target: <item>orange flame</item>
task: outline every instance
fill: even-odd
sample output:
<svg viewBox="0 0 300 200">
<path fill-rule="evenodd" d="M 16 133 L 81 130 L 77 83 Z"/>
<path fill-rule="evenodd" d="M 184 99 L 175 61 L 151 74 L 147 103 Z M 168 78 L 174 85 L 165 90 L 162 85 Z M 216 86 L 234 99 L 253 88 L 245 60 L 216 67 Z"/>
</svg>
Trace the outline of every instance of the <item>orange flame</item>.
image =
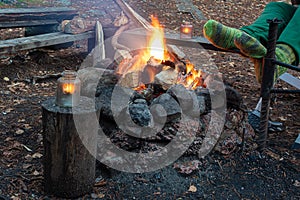
<svg viewBox="0 0 300 200">
<path fill-rule="evenodd" d="M 140 51 L 138 55 L 133 58 L 129 60 L 125 59 L 120 63 L 116 73 L 123 75 L 131 72 L 144 72 L 144 68 L 149 60 L 156 62 L 159 64 L 163 61 L 172 59 L 168 53 L 165 39 L 164 30 L 157 17 L 151 16 L 152 24 L 152 28 L 147 39 L 147 48 Z M 178 84 L 183 84 L 186 88 L 191 89 L 195 89 L 203 84 L 202 81 L 202 74 L 201 70 L 197 70 L 192 63 L 186 63 L 186 74 L 184 78 L 178 81 Z M 149 81 L 153 82 L 156 74 L 155 70 L 149 70 L 148 68 L 147 73 L 149 77 Z M 134 89 L 139 91 L 144 89 L 146 85 L 142 85 Z M 187 29 L 182 30 L 187 32 L 193 29 Z"/>
<path fill-rule="evenodd" d="M 200 70 L 195 69 L 194 65 L 193 64 L 188 62 L 187 64 L 186 62 L 186 78 L 185 83 L 182 84 L 186 85 L 184 86 L 190 89 L 195 89 L 203 84 L 202 81 L 202 71 Z"/>
<path fill-rule="evenodd" d="M 72 83 L 64 83 L 62 86 L 63 93 L 66 94 L 73 94 L 75 91 L 75 85 Z"/>
<path fill-rule="evenodd" d="M 154 58 L 163 61 L 161 60 L 166 60 L 166 47 L 164 34 L 164 30 L 157 18 L 158 17 L 151 16 L 152 24 L 153 28 L 149 39 L 148 40 L 149 50 L 149 54 L 151 58 L 153 56 Z"/>
<path fill-rule="evenodd" d="M 147 47 L 146 49 L 139 52 L 139 55 L 135 56 L 132 60 L 124 60 L 120 63 L 118 68 L 117 71 L 118 74 L 125 74 L 130 72 L 139 71 L 143 71 L 147 63 L 150 59 L 152 57 L 159 63 L 164 60 L 168 60 L 168 55 L 164 37 L 164 30 L 156 17 L 152 16 L 151 17 L 153 29 L 149 32 L 149 35 L 147 39 Z M 154 80 L 154 78 L 155 74 L 150 74 L 150 79 Z"/>
</svg>

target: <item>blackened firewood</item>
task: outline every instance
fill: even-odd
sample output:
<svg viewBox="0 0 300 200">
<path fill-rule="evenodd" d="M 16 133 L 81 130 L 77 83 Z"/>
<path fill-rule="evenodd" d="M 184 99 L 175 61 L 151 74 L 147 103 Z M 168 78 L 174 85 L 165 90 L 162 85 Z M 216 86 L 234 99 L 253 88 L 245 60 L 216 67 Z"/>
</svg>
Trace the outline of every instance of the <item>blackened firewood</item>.
<svg viewBox="0 0 300 200">
<path fill-rule="evenodd" d="M 174 69 L 175 69 L 175 63 L 169 60 L 165 60 L 167 61 L 163 61 L 160 63 L 166 66 L 168 66 Z"/>
</svg>

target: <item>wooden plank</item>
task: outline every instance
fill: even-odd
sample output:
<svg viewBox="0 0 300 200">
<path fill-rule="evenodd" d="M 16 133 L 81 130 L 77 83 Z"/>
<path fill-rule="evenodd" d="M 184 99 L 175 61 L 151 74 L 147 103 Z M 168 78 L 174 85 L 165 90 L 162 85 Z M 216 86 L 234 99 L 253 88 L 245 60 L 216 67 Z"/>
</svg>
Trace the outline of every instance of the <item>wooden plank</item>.
<svg viewBox="0 0 300 200">
<path fill-rule="evenodd" d="M 4 22 L 11 21 L 17 21 L 36 20 L 40 20 L 38 19 L 45 20 L 59 20 L 61 21 L 67 19 L 71 19 L 75 16 L 78 15 L 76 9 L 69 8 L 65 7 L 43 7 L 39 8 L 18 8 L 0 9 L 0 21 Z"/>
<path fill-rule="evenodd" d="M 202 48 L 210 50 L 222 51 L 226 51 L 213 46 L 206 38 L 202 37 L 194 37 L 191 39 L 182 39 L 180 38 L 180 34 L 169 33 L 165 33 L 166 44 L 170 44 L 180 46 L 184 46 L 194 48 Z M 147 35 L 145 30 L 137 30 L 131 31 L 131 30 L 125 32 L 121 34 L 119 38 L 119 42 L 129 46 L 129 48 L 135 48 L 130 46 L 133 40 L 137 43 L 137 41 L 138 41 L 142 43 L 142 41 L 146 41 Z M 233 52 L 238 53 L 238 51 L 230 51 L 228 52 Z"/>
<path fill-rule="evenodd" d="M 13 28 L 26 27 L 30 27 L 44 25 L 53 25 L 58 24 L 60 23 L 56 20 L 30 20 L 28 21 L 16 21 L 13 23 L 8 21 L 6 22 L 1 22 L 0 25 L 0 29 L 9 28 Z"/>
<path fill-rule="evenodd" d="M 96 37 L 95 36 L 95 32 L 93 31 L 77 34 L 71 35 L 73 34 L 66 34 L 62 32 L 51 33 L 33 36 L 0 41 L 0 54 L 9 53 L 15 53 L 18 51 L 31 49 L 54 45 L 59 44 L 61 44 L 74 41 L 87 39 Z"/>
<path fill-rule="evenodd" d="M 8 8 L 0 9 L 0 15 L 10 15 L 27 14 L 34 14 L 45 13 L 62 12 L 77 12 L 76 9 L 67 7 L 37 7 L 33 8 Z"/>
</svg>

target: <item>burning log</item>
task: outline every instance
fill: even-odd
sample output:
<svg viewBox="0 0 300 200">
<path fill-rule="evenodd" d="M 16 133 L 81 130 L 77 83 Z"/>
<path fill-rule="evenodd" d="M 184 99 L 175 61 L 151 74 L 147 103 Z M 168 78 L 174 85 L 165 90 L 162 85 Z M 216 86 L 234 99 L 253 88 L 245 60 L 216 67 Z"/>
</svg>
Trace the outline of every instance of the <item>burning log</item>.
<svg viewBox="0 0 300 200">
<path fill-rule="evenodd" d="M 161 71 L 163 67 L 155 58 L 151 57 L 145 66 L 142 61 L 140 59 L 140 55 L 136 55 L 133 59 L 129 60 L 127 59 L 123 60 L 123 62 L 119 64 L 119 66 L 117 70 L 117 74 L 119 74 L 122 76 L 119 82 L 119 85 L 123 86 L 123 87 L 136 88 L 143 84 L 148 84 L 153 82 L 154 80 L 155 75 Z"/>
<path fill-rule="evenodd" d="M 114 26 L 119 27 L 119 28 L 113 36 L 111 40 L 112 47 L 113 47 L 116 52 L 115 51 L 114 59 L 117 60 L 121 60 L 127 58 L 127 59 L 131 59 L 132 57 L 130 54 L 130 49 L 127 47 L 119 43 L 118 44 L 118 39 L 121 33 L 127 29 L 128 29 L 131 24 L 130 25 L 129 20 L 122 11 L 119 16 L 118 15 L 114 21 Z"/>
<path fill-rule="evenodd" d="M 155 78 L 154 83 L 159 84 L 161 85 L 164 90 L 168 90 L 169 88 L 175 84 L 176 84 L 178 76 L 178 72 L 176 70 L 169 68 L 171 69 L 161 71 L 160 73 L 155 76 Z"/>
<path fill-rule="evenodd" d="M 141 83 L 141 77 L 142 71 L 133 71 L 128 73 L 127 73 L 123 75 L 118 83 L 121 86 L 130 88 L 134 88 L 138 87 Z"/>
</svg>

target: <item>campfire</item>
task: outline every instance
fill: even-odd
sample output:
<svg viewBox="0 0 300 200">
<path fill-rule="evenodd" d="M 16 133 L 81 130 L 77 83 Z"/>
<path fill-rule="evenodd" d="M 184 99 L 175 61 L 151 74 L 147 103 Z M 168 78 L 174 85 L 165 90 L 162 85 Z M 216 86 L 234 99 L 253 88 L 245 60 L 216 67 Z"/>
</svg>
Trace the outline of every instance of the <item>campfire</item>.
<svg viewBox="0 0 300 200">
<path fill-rule="evenodd" d="M 121 76 L 119 84 L 124 87 L 128 87 L 137 91 L 141 91 L 154 85 L 159 85 L 164 90 L 168 90 L 173 85 L 178 84 L 182 84 L 188 89 L 195 89 L 200 86 L 204 87 L 202 75 L 203 74 L 201 70 L 195 68 L 193 64 L 187 60 L 181 60 L 172 52 L 168 51 L 164 35 L 164 29 L 155 16 L 151 16 L 153 29 L 149 33 L 147 40 L 147 48 L 141 50 L 131 58 L 126 58 L 122 60 L 115 72 Z"/>
<path fill-rule="evenodd" d="M 179 144 L 174 145 L 174 149 L 193 155 L 198 154 L 205 155 L 217 143 L 225 122 L 225 111 L 227 104 L 224 84 L 221 76 L 205 54 L 200 56 L 196 62 L 192 62 L 184 56 L 181 50 L 166 44 L 163 28 L 156 17 L 152 17 L 152 27 L 149 31 L 145 47 L 144 40 L 134 40 L 133 35 L 126 37 L 119 37 L 121 43 L 116 44 L 117 38 L 113 38 L 110 44 L 114 50 L 112 56 L 99 58 L 99 51 L 93 51 L 82 64 L 78 74 L 82 84 L 81 95 L 94 98 L 96 107 L 100 109 L 99 125 L 103 131 L 100 138 L 108 137 L 112 143 L 124 150 L 131 152 L 155 152 L 162 149 L 173 141 L 179 141 Z M 245 118 L 233 117 L 236 121 L 239 128 Z M 229 95 L 235 104 L 241 102 L 235 100 L 233 95 Z M 104 154 L 99 154 L 103 159 L 111 156 Z M 145 48 L 135 48 L 142 44 Z M 203 71 L 198 68 L 201 62 Z M 100 144 L 101 148 L 107 148 Z M 243 114 L 238 113 L 239 117 Z"/>
</svg>

